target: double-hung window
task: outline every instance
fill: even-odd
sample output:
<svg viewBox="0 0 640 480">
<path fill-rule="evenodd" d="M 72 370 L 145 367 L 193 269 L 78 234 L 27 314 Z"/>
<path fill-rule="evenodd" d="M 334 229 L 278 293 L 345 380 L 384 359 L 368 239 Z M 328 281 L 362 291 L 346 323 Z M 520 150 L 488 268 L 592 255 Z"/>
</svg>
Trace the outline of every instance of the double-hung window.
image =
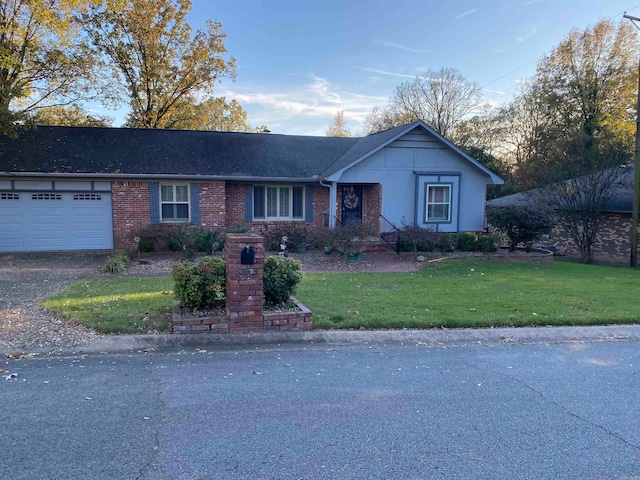
<svg viewBox="0 0 640 480">
<path fill-rule="evenodd" d="M 451 221 L 451 185 L 433 184 L 426 184 L 426 215 L 425 222 L 430 223 L 445 223 Z"/>
<path fill-rule="evenodd" d="M 253 220 L 304 220 L 304 187 L 300 186 L 278 186 L 256 185 L 253 189 Z"/>
<path fill-rule="evenodd" d="M 190 222 L 189 188 L 189 184 L 160 184 L 160 196 L 161 218 L 162 222 Z"/>
</svg>

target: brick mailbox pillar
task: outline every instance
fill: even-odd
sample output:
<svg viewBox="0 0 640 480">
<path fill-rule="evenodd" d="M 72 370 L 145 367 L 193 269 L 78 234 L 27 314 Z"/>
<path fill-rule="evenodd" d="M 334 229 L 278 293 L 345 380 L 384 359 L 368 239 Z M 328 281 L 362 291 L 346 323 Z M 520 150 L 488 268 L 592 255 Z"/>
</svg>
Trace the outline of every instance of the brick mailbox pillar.
<svg viewBox="0 0 640 480">
<path fill-rule="evenodd" d="M 264 239 L 259 234 L 227 234 L 225 242 L 224 253 L 226 264 L 226 308 L 229 319 L 229 331 L 233 333 L 257 332 L 262 330 L 263 314 L 263 268 L 265 256 Z"/>
</svg>

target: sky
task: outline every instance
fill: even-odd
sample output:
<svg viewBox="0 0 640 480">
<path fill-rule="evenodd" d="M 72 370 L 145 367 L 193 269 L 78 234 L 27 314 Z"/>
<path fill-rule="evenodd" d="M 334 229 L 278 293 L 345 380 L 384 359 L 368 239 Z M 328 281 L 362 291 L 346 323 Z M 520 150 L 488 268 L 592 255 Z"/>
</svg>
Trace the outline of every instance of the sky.
<svg viewBox="0 0 640 480">
<path fill-rule="evenodd" d="M 547 54 L 575 28 L 582 30 L 605 18 L 621 21 L 624 12 L 640 17 L 640 0 L 329 0 L 270 0 L 192 0 L 193 7 L 187 20 L 194 29 L 203 28 L 207 19 L 221 22 L 227 37 L 224 44 L 237 63 L 237 78 L 235 82 L 225 79 L 214 90 L 215 95 L 237 100 L 248 113 L 248 121 L 251 126 L 267 125 L 272 133 L 323 136 L 337 111 L 342 111 L 353 136 L 362 135 L 362 121 L 375 106 L 384 107 L 398 85 L 430 69 L 455 68 L 468 80 L 480 84 L 484 100 L 496 106 L 510 101 L 517 92 L 521 81 L 534 75 L 537 61 Z M 116 119 L 114 126 L 122 125 L 126 110 L 104 112 Z"/>
</svg>

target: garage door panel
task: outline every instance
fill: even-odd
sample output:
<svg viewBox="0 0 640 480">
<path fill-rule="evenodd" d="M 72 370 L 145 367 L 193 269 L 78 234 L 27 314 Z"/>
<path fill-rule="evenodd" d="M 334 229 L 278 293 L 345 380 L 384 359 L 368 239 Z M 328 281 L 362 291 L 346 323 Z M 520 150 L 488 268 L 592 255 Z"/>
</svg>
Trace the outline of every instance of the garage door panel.
<svg viewBox="0 0 640 480">
<path fill-rule="evenodd" d="M 0 194 L 0 251 L 35 251 L 91 249 L 113 249 L 113 237 L 111 199 L 111 193 L 85 193 L 63 192 L 41 193 L 21 192 L 17 194 Z"/>
</svg>

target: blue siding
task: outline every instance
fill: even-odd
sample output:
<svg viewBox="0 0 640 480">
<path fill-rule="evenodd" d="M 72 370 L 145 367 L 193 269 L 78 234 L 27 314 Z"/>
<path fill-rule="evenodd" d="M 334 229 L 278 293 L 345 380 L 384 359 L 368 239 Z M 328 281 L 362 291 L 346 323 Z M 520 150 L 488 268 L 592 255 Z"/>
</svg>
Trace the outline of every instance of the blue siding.
<svg viewBox="0 0 640 480">
<path fill-rule="evenodd" d="M 191 224 L 200 224 L 201 222 L 200 214 L 199 195 L 199 183 L 190 183 L 190 192 L 191 214 Z"/>
<path fill-rule="evenodd" d="M 247 184 L 249 185 L 245 185 L 245 222 L 252 222 L 253 218 L 252 217 L 253 190 L 253 185 Z"/>
<path fill-rule="evenodd" d="M 151 224 L 160 224 L 160 212 L 159 189 L 159 182 L 150 182 L 149 185 L 150 207 L 151 219 Z"/>
<path fill-rule="evenodd" d="M 314 186 L 306 186 L 305 191 L 305 222 L 313 222 L 313 194 Z"/>
</svg>

